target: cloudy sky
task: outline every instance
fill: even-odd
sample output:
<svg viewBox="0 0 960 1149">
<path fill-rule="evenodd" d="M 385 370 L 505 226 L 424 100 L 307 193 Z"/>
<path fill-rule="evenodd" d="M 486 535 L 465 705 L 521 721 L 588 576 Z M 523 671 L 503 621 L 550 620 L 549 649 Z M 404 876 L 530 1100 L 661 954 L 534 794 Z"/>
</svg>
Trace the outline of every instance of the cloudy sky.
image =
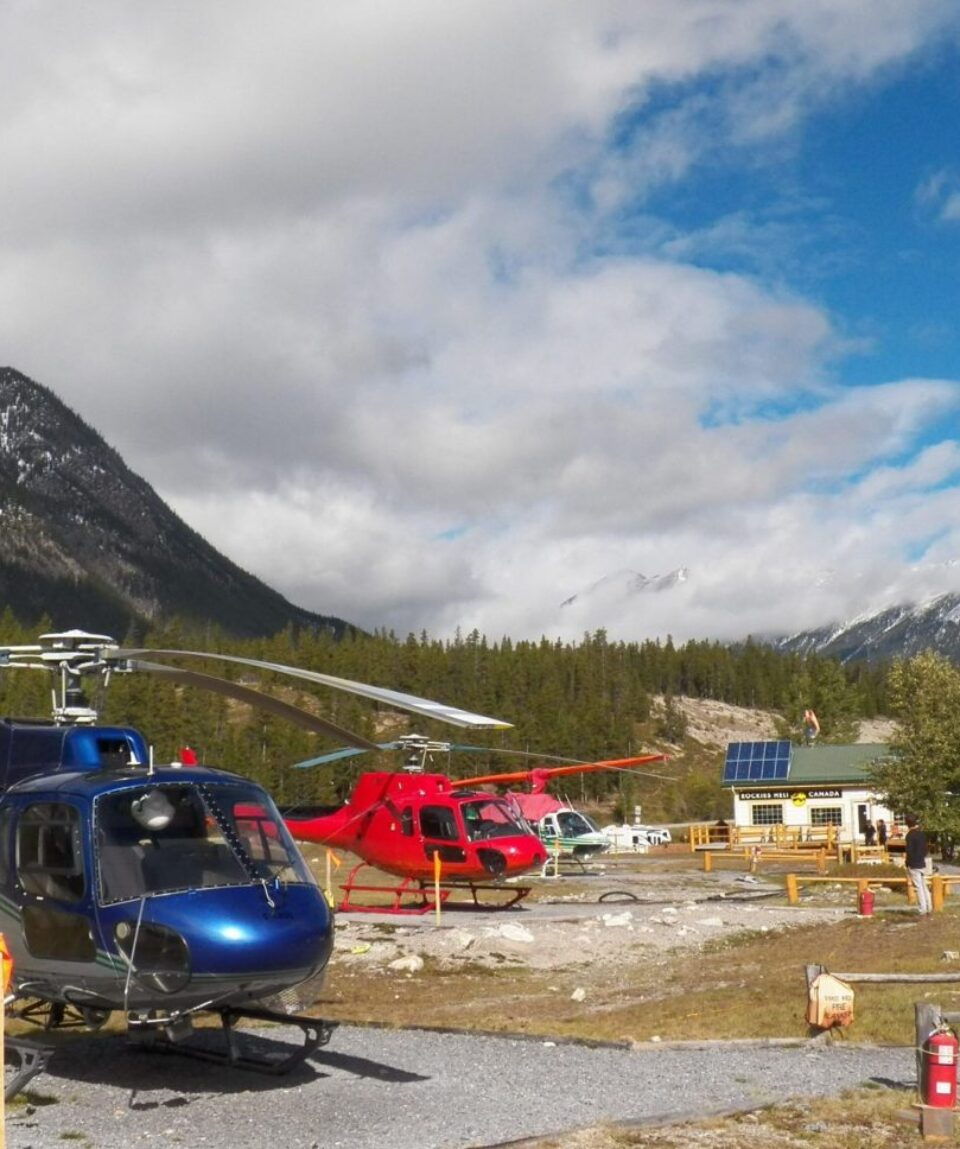
<svg viewBox="0 0 960 1149">
<path fill-rule="evenodd" d="M 574 637 L 603 625 L 612 637 L 733 637 L 824 623 L 899 597 L 960 588 L 960 297 L 960 7 L 952 0 L 289 0 L 282 3 L 9 0 L 0 11 L 0 359 L 54 390 L 221 551 L 302 606 L 396 632 Z M 683 566 L 689 577 L 669 593 L 626 594 L 627 571 L 659 576 Z"/>
</svg>

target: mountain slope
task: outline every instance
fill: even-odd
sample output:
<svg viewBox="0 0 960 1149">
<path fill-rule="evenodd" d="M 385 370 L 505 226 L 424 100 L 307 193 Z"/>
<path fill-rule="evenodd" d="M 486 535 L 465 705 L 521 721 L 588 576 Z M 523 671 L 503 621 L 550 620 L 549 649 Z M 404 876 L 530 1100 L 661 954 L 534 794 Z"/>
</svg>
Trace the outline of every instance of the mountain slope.
<svg viewBox="0 0 960 1149">
<path fill-rule="evenodd" d="M 947 593 L 921 603 L 899 605 L 841 624 L 803 632 L 778 640 L 775 644 L 778 649 L 799 652 L 815 652 L 847 661 L 876 658 L 909 657 L 925 650 L 933 650 L 960 665 L 960 593 Z"/>
<path fill-rule="evenodd" d="M 11 368 L 0 368 L 0 602 L 25 621 L 48 614 L 57 628 L 77 625 L 123 636 L 129 627 L 174 616 L 206 624 L 214 623 L 237 637 L 274 634 L 289 624 L 341 633 L 348 627 L 343 620 L 303 611 L 225 558 L 183 522 L 95 431 L 44 387 Z"/>
</svg>

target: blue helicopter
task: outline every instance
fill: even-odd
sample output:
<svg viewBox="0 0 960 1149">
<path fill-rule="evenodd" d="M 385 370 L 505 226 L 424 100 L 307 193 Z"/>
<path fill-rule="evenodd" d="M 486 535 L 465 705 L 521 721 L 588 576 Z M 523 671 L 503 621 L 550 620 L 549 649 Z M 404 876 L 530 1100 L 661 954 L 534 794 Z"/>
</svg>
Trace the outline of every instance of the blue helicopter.
<svg viewBox="0 0 960 1149">
<path fill-rule="evenodd" d="M 502 722 L 411 696 L 274 663 L 187 651 L 122 650 L 108 637 L 75 630 L 41 636 L 37 645 L 0 648 L 0 667 L 51 670 L 57 679 L 52 720 L 0 719 L 0 927 L 14 964 L 7 1013 L 52 1029 L 75 1024 L 98 1029 L 115 1010 L 124 1013 L 129 1035 L 245 1068 L 284 1072 L 328 1040 L 333 1026 L 301 1013 L 316 1001 L 333 942 L 333 912 L 266 790 L 240 774 L 188 764 L 156 765 L 143 735 L 133 727 L 100 725 L 81 688 L 84 676 L 143 671 L 241 699 L 363 749 L 374 744 L 325 720 L 243 685 L 141 659 L 142 654 L 220 658 L 306 678 L 460 725 L 507 726 Z M 300 1029 L 303 1044 L 281 1060 L 245 1055 L 235 1026 L 249 1018 L 278 1021 Z M 7 1043 L 21 1063 L 5 1088 L 10 1097 L 46 1064 L 50 1049 L 18 1039 Z M 188 1042 L 196 1016 L 218 1016 L 226 1045 L 220 1052 Z"/>
</svg>

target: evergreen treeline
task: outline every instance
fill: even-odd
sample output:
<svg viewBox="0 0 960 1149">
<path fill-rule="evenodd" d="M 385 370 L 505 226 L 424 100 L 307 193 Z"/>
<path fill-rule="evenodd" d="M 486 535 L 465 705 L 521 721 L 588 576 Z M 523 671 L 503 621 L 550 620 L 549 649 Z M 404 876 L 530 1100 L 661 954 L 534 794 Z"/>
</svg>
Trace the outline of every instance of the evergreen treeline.
<svg viewBox="0 0 960 1149">
<path fill-rule="evenodd" d="M 602 630 L 573 643 L 550 640 L 489 642 L 477 632 L 443 642 L 423 634 L 400 640 L 392 633 L 350 634 L 338 640 L 328 634 L 288 630 L 264 640 L 237 640 L 211 629 L 201 632 L 176 623 L 142 634 L 122 636 L 122 645 L 211 651 L 288 664 L 420 695 L 513 722 L 513 730 L 468 732 L 385 711 L 355 697 L 223 663 L 190 663 L 190 668 L 243 681 L 381 742 L 412 730 L 440 740 L 530 751 L 584 760 L 622 757 L 649 751 L 657 740 L 682 743 L 684 722 L 671 700 L 680 694 L 782 713 L 784 737 L 798 737 L 802 710 L 811 705 L 818 714 L 825 740 L 850 738 L 855 720 L 885 712 L 886 668 L 862 663 L 845 667 L 831 659 L 779 653 L 757 642 L 731 647 L 715 642 L 612 642 Z M 91 702 L 99 708 L 102 721 L 134 724 L 145 732 L 159 762 L 174 758 L 180 746 L 191 745 L 202 763 L 233 769 L 266 784 L 281 802 L 323 802 L 344 796 L 359 768 L 395 768 L 396 755 L 367 755 L 318 769 L 294 770 L 290 766 L 336 746 L 268 715 L 214 694 L 174 686 L 143 674 L 114 674 L 105 693 L 91 681 Z M 0 714 L 48 716 L 51 684 L 44 675 L 12 667 L 0 672 Z M 457 776 L 522 768 L 516 757 L 460 752 L 437 761 L 434 768 Z M 590 800 L 618 792 L 626 809 L 633 797 L 622 778 L 598 773 L 578 779 L 576 796 Z M 26 627 L 8 611 L 0 617 L 0 644 L 27 644 L 52 627 L 48 619 Z M 709 817 L 719 795 L 713 787 L 675 798 L 666 814 Z M 654 695 L 666 695 L 667 707 L 653 710 Z"/>
</svg>

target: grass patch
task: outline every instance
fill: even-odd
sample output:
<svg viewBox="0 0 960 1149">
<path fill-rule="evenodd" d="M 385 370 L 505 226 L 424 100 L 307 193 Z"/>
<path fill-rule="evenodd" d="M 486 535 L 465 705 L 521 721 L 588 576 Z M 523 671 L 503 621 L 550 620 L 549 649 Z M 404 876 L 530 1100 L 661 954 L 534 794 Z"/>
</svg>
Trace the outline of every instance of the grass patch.
<svg viewBox="0 0 960 1149">
<path fill-rule="evenodd" d="M 699 1146 L 711 1149 L 899 1149 L 919 1141 L 919 1134 L 909 1117 L 914 1099 L 913 1092 L 876 1087 L 850 1091 L 832 1099 L 806 1099 L 777 1107 L 706 1121 L 673 1124 L 655 1128 L 637 1128 L 606 1126 L 564 1134 L 562 1140 L 550 1138 L 526 1142 L 522 1149 L 639 1149 L 643 1147 L 662 1149 L 688 1149 Z"/>
<path fill-rule="evenodd" d="M 318 1012 L 333 1019 L 478 1029 L 608 1041 L 807 1037 L 805 964 L 819 964 L 834 972 L 960 973 L 960 962 L 943 962 L 942 954 L 957 947 L 958 917 L 952 905 L 944 913 L 923 918 L 895 913 L 761 933 L 750 930 L 697 950 L 685 949 L 625 960 L 622 964 L 546 970 L 512 965 L 497 969 L 464 962 L 441 976 L 433 961 L 412 975 L 332 963 Z M 914 1003 L 923 999 L 941 1004 L 948 1011 L 960 1010 L 960 982 L 952 984 L 856 984 L 854 1022 L 843 1034 L 847 1040 L 888 1044 L 913 1044 Z M 582 1002 L 571 999 L 576 989 L 586 991 Z"/>
</svg>

